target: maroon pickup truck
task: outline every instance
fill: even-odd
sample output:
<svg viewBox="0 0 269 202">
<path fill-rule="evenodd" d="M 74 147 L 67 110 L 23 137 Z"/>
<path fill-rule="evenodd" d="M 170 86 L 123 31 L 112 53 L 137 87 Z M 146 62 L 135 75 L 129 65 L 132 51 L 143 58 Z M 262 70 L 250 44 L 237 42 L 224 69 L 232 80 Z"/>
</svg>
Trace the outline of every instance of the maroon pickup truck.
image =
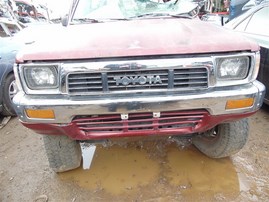
<svg viewBox="0 0 269 202">
<path fill-rule="evenodd" d="M 193 143 L 201 152 L 213 158 L 221 158 L 236 153 L 245 145 L 249 131 L 247 117 L 255 113 L 262 105 L 265 89 L 264 85 L 256 80 L 259 68 L 259 48 L 255 43 L 221 27 L 200 21 L 197 17 L 198 7 L 190 1 L 182 0 L 174 0 L 163 2 L 156 0 L 74 0 L 68 16 L 63 21 L 63 26 L 52 32 L 46 34 L 42 41 L 36 41 L 17 55 L 17 61 L 14 68 L 19 90 L 13 101 L 18 117 L 23 125 L 43 135 L 46 152 L 51 168 L 58 173 L 79 167 L 81 162 L 80 142 L 89 142 L 93 144 L 99 141 L 124 137 L 149 136 L 192 136 Z"/>
</svg>

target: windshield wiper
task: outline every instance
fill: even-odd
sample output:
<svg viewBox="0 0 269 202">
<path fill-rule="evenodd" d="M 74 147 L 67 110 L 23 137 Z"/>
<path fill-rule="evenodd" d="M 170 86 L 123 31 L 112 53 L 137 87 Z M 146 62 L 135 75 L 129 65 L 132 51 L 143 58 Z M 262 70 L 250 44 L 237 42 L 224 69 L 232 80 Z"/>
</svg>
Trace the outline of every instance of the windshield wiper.
<svg viewBox="0 0 269 202">
<path fill-rule="evenodd" d="M 124 18 L 112 18 L 102 19 L 86 18 L 76 18 L 72 20 L 80 23 L 101 23 L 109 21 L 125 21 L 130 19 Z"/>
<path fill-rule="evenodd" d="M 177 14 L 161 13 L 146 13 L 144 14 L 143 14 L 131 17 L 129 18 L 136 18 L 151 17 L 168 17 L 183 18 L 191 19 L 197 16 L 192 16 L 187 13 Z"/>
<path fill-rule="evenodd" d="M 131 19 L 126 18 L 110 18 L 105 20 L 110 21 L 127 21 Z"/>
<path fill-rule="evenodd" d="M 191 15 L 188 13 L 183 13 L 179 14 L 169 15 L 172 17 L 183 18 L 192 19 L 196 17 L 198 15 Z"/>
<path fill-rule="evenodd" d="M 97 23 L 104 22 L 93 18 L 75 18 L 71 20 L 74 21 L 82 23 Z"/>
</svg>

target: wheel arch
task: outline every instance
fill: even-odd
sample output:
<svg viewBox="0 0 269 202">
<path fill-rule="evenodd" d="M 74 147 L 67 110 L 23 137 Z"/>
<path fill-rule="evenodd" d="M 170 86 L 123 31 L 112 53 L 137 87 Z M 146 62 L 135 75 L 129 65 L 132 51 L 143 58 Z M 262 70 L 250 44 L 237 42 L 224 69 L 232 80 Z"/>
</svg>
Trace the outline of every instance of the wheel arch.
<svg viewBox="0 0 269 202">
<path fill-rule="evenodd" d="M 14 74 L 13 68 L 13 64 L 9 63 L 7 64 L 3 63 L 5 64 L 0 64 L 1 67 L 3 72 L 1 73 L 3 73 L 1 77 L 0 78 L 0 87 L 1 85 L 0 89 L 1 87 L 0 94 L 0 104 L 4 103 L 3 102 L 3 95 L 4 83 L 6 79 L 10 74 Z"/>
</svg>

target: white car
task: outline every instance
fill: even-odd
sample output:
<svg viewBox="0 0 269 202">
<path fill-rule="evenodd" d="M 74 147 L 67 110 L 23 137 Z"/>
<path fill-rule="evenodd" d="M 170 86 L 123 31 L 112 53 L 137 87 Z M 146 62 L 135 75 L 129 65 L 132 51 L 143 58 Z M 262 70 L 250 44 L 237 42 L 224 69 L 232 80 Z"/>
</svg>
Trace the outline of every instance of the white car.
<svg viewBox="0 0 269 202">
<path fill-rule="evenodd" d="M 261 48 L 260 52 L 261 56 L 260 68 L 258 78 L 259 82 L 260 81 L 267 87 L 264 102 L 269 105 L 269 82 L 268 78 L 269 74 L 269 2 L 265 1 L 259 5 L 252 8 L 245 13 L 227 23 L 225 27 L 229 28 L 241 33 L 246 36 L 254 40 L 259 44 Z"/>
</svg>

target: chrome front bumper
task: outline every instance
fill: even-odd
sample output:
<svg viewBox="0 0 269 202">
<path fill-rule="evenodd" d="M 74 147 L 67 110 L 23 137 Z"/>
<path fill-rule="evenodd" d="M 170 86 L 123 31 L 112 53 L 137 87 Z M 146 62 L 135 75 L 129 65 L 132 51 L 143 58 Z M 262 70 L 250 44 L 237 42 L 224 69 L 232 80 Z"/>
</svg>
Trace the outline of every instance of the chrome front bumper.
<svg viewBox="0 0 269 202">
<path fill-rule="evenodd" d="M 237 114 L 250 112 L 254 112 L 260 108 L 263 102 L 265 91 L 265 86 L 256 80 L 255 82 L 238 86 L 222 87 L 217 87 L 197 93 L 182 94 L 176 94 L 158 95 L 148 94 L 146 95 L 132 94 L 128 96 L 115 96 L 111 97 L 103 96 L 89 97 L 91 96 L 73 96 L 73 97 L 65 95 L 28 95 L 21 92 L 18 93 L 13 100 L 15 109 L 20 120 L 27 123 L 52 123 L 65 124 L 70 123 L 75 116 L 80 115 L 90 115 L 113 114 L 125 114 L 137 112 L 153 112 L 157 113 L 162 111 L 185 110 L 205 109 L 212 115 L 222 115 Z M 25 112 L 25 109 L 53 109 L 55 114 L 55 119 L 32 119 L 28 117 Z M 228 110 L 225 109 L 227 100 L 232 100 L 243 99 L 246 98 L 254 98 L 254 103 L 251 107 Z"/>
</svg>

